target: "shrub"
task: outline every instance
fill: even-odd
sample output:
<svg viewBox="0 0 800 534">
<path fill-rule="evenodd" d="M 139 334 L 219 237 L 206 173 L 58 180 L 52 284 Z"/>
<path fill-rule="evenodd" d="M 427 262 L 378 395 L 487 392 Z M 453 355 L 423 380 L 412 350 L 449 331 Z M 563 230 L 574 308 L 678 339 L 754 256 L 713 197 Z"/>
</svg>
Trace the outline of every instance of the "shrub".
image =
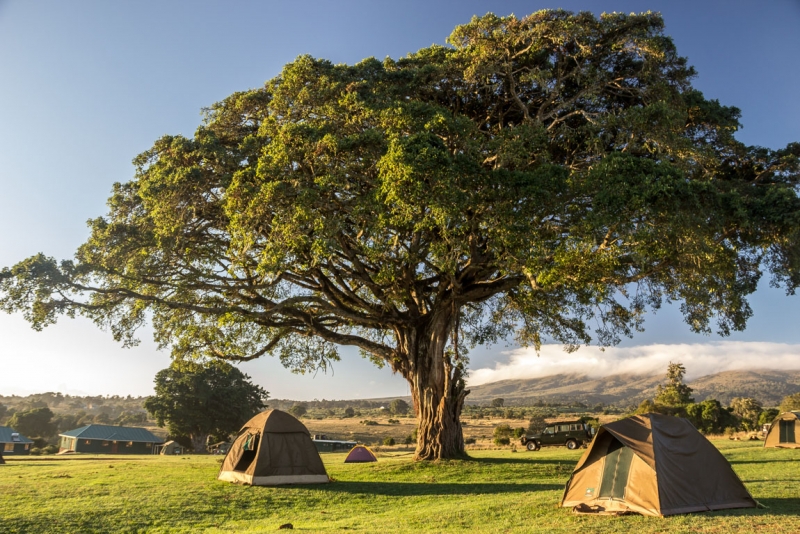
<svg viewBox="0 0 800 534">
<path fill-rule="evenodd" d="M 390 412 L 394 415 L 400 415 L 408 413 L 409 409 L 409 405 L 405 401 L 401 399 L 395 399 L 390 403 L 389 408 Z"/>
<path fill-rule="evenodd" d="M 302 404 L 294 404 L 289 410 L 290 413 L 296 417 L 299 418 L 306 414 L 308 410 L 306 406 Z"/>
<path fill-rule="evenodd" d="M 499 446 L 508 445 L 510 444 L 510 438 L 508 437 L 495 437 L 494 440 L 494 444 Z"/>
<path fill-rule="evenodd" d="M 398 424 L 401 422 L 398 420 L 389 418 L 387 422 L 390 424 Z"/>
<path fill-rule="evenodd" d="M 383 441 L 383 445 L 388 446 L 392 446 L 396 443 L 393 437 L 386 437 Z"/>
<path fill-rule="evenodd" d="M 508 424 L 501 424 L 494 428 L 493 434 L 494 438 L 509 438 L 509 442 L 513 432 L 511 428 Z"/>
<path fill-rule="evenodd" d="M 379 424 L 375 421 L 371 420 L 362 420 L 364 421 L 359 421 L 359 423 L 364 425 L 367 426 L 376 426 Z"/>
<path fill-rule="evenodd" d="M 347 407 L 344 411 L 344 416 L 348 418 L 353 417 L 354 417 L 355 413 L 355 410 L 351 407 Z"/>
<path fill-rule="evenodd" d="M 513 430 L 513 437 L 515 438 L 519 438 L 525 434 L 526 433 L 526 429 L 522 427 Z"/>
<path fill-rule="evenodd" d="M 416 441 L 415 437 L 413 435 L 409 434 L 409 435 L 405 437 L 404 442 L 405 445 L 410 445 L 415 443 Z"/>
<path fill-rule="evenodd" d="M 466 438 L 463 442 L 467 445 L 474 444 L 476 443 L 476 439 L 472 437 L 470 438 Z"/>
<path fill-rule="evenodd" d="M 37 456 L 42 455 L 42 449 L 41 449 L 37 447 L 32 447 L 29 454 L 33 456 Z"/>
<path fill-rule="evenodd" d="M 43 454 L 54 454 L 58 452 L 59 448 L 56 446 L 52 445 L 48 445 L 42 449 Z"/>
</svg>

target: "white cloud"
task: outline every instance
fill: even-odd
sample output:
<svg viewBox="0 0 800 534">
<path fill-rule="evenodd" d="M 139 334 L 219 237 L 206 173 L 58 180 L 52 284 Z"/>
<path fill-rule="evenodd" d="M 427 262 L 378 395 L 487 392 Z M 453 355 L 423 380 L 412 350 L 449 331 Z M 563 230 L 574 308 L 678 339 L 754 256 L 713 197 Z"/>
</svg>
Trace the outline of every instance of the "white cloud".
<svg viewBox="0 0 800 534">
<path fill-rule="evenodd" d="M 544 345 L 538 356 L 533 349 L 520 348 L 503 353 L 508 359 L 507 363 L 497 363 L 494 368 L 483 368 L 470 371 L 468 382 L 473 386 L 509 379 L 526 379 L 558 374 L 583 374 L 593 377 L 627 373 L 652 375 L 665 373 L 667 365 L 670 361 L 682 363 L 686 367 L 688 380 L 723 371 L 751 369 L 800 369 L 800 344 L 792 344 L 761 342 L 725 341 L 701 344 L 658 344 L 629 347 L 611 347 L 602 351 L 597 347 L 583 347 L 573 353 L 566 353 L 560 345 Z"/>
</svg>

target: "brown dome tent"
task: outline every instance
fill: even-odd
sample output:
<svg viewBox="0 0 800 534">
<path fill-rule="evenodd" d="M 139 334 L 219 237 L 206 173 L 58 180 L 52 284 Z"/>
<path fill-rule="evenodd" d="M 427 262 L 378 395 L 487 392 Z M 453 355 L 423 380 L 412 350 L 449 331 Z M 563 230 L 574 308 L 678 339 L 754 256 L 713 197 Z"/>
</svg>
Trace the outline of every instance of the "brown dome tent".
<svg viewBox="0 0 800 534">
<path fill-rule="evenodd" d="M 253 485 L 273 485 L 325 483 L 329 481 L 325 468 L 305 426 L 293 416 L 278 410 L 268 410 L 255 416 L 243 426 L 230 448 L 223 462 L 218 478 L 220 480 Z"/>
<path fill-rule="evenodd" d="M 800 436 L 800 411 L 789 411 L 781 414 L 774 419 L 770 426 L 765 438 L 764 447 L 793 448 L 800 448 L 800 444 L 798 444 L 797 437 Z"/>
<path fill-rule="evenodd" d="M 566 486 L 561 506 L 572 507 L 575 512 L 596 513 L 618 513 L 633 512 L 645 515 L 664 516 L 693 512 L 737 508 L 755 507 L 756 503 L 723 455 L 684 418 L 646 413 L 601 426 L 596 436 L 577 464 Z"/>
<path fill-rule="evenodd" d="M 373 452 L 367 447 L 363 445 L 357 445 L 351 449 L 344 461 L 344 463 L 353 463 L 374 462 L 378 461 Z"/>
</svg>

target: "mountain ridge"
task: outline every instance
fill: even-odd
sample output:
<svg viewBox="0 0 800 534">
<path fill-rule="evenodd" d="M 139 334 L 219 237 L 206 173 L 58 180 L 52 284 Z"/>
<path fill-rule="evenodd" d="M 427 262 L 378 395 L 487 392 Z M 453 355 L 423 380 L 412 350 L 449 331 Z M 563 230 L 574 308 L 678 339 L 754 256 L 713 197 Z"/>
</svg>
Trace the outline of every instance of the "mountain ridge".
<svg viewBox="0 0 800 534">
<path fill-rule="evenodd" d="M 506 405 L 528 405 L 538 402 L 582 402 L 588 405 L 600 404 L 622 406 L 638 405 L 642 400 L 652 399 L 656 392 L 657 386 L 664 383 L 665 375 L 619 374 L 602 377 L 593 377 L 580 373 L 565 373 L 536 378 L 504 380 L 470 387 L 470 394 L 467 398 L 468 404 L 485 404 L 498 397 L 503 398 Z M 727 406 L 734 397 L 754 397 L 765 406 L 777 406 L 785 396 L 800 392 L 800 370 L 753 369 L 748 370 L 724 371 L 696 378 L 686 382 L 693 390 L 696 403 L 712 397 L 718 400 Z"/>
</svg>

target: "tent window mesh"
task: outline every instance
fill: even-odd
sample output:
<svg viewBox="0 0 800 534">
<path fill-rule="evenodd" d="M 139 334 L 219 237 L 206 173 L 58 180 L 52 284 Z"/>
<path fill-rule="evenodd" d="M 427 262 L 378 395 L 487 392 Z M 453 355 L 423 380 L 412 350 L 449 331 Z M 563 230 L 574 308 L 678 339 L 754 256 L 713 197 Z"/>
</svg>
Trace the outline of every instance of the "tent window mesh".
<svg viewBox="0 0 800 534">
<path fill-rule="evenodd" d="M 627 483 L 633 456 L 632 450 L 624 446 L 618 439 L 612 439 L 609 444 L 605 458 L 603 473 L 599 495 L 600 498 L 623 499 Z"/>
<path fill-rule="evenodd" d="M 780 443 L 795 443 L 795 421 L 790 421 L 780 420 L 779 423 L 780 439 Z"/>
</svg>

